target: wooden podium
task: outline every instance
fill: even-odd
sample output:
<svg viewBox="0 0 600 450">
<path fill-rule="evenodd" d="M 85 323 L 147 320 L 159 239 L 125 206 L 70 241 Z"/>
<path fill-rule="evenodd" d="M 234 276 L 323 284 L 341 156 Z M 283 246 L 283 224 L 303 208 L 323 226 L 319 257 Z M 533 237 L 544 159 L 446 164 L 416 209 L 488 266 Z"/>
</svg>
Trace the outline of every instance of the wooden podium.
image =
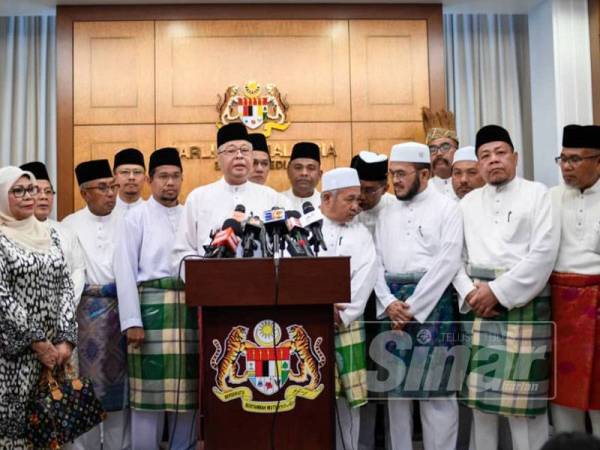
<svg viewBox="0 0 600 450">
<path fill-rule="evenodd" d="M 202 306 L 201 397 L 206 450 L 330 450 L 335 447 L 334 422 L 335 381 L 334 376 L 334 332 L 332 303 L 350 302 L 350 257 L 323 257 L 318 258 L 250 259 L 207 259 L 186 261 L 186 301 L 189 306 Z"/>
</svg>

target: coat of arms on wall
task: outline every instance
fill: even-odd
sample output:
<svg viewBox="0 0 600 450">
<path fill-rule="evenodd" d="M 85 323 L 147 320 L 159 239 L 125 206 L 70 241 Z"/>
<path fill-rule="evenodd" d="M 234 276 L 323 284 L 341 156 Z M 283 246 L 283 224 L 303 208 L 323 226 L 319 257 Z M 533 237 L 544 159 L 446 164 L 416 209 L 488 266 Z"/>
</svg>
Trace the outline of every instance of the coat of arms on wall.
<svg viewBox="0 0 600 450">
<path fill-rule="evenodd" d="M 321 370 L 327 360 L 320 348 L 322 337 L 317 337 L 314 342 L 303 326 L 296 324 L 285 327 L 289 338 L 282 342 L 282 330 L 277 322 L 270 320 L 262 320 L 254 326 L 253 334 L 254 342 L 248 339 L 249 328 L 239 325 L 232 328 L 222 345 L 218 339 L 212 340 L 215 350 L 210 360 L 210 364 L 215 373 L 215 384 L 211 390 L 221 401 L 226 402 L 240 398 L 245 411 L 256 413 L 268 413 L 289 411 L 295 408 L 296 396 L 311 400 L 317 398 L 325 387 L 321 380 Z M 265 396 L 274 396 L 287 385 L 280 400 L 257 401 L 253 399 L 253 390 Z"/>
<path fill-rule="evenodd" d="M 270 136 L 272 129 L 283 131 L 289 127 L 290 123 L 286 121 L 287 111 L 289 106 L 275 84 L 267 84 L 264 93 L 260 84 L 255 81 L 248 81 L 241 90 L 238 85 L 232 85 L 227 88 L 223 96 L 218 95 L 217 111 L 219 112 L 219 118 L 218 127 L 240 120 L 248 129 L 255 130 L 263 125 L 263 132 L 266 137 Z"/>
</svg>

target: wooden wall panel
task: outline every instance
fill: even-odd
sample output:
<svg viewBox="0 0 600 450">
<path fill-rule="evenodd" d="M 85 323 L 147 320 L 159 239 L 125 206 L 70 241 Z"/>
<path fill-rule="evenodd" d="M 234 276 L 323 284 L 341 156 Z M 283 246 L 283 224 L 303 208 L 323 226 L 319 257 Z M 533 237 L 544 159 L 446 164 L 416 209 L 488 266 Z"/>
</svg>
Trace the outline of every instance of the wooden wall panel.
<svg viewBox="0 0 600 450">
<path fill-rule="evenodd" d="M 398 20 L 380 21 L 363 20 L 350 22 L 350 38 L 352 97 L 352 121 L 421 121 L 421 107 L 430 105 L 427 22 L 423 20 Z"/>
<path fill-rule="evenodd" d="M 286 171 L 287 164 L 292 147 L 297 142 L 301 140 L 312 140 L 322 147 L 322 167 L 324 171 L 337 167 L 349 165 L 351 157 L 351 131 L 349 123 L 293 123 L 285 133 L 275 134 L 268 140 L 271 151 L 273 165 L 267 184 L 277 190 L 284 190 L 289 188 Z M 222 176 L 216 165 L 216 128 L 214 124 L 183 124 L 179 125 L 157 125 L 156 131 L 157 141 L 157 147 L 172 146 L 177 147 L 182 155 L 184 174 L 184 180 L 182 188 L 182 200 L 195 187 L 213 182 Z"/>
<path fill-rule="evenodd" d="M 425 137 L 422 122 L 379 122 L 377 123 L 357 123 L 353 124 L 352 137 L 353 150 L 355 154 L 366 149 L 379 153 L 389 154 L 391 147 L 395 144 L 408 141 L 424 142 Z"/>
<path fill-rule="evenodd" d="M 74 40 L 73 59 L 78 62 L 74 65 L 74 104 L 75 124 L 154 123 L 154 23 L 150 21 L 137 21 L 133 22 L 78 22 L 74 24 Z"/>
<path fill-rule="evenodd" d="M 119 125 L 117 126 L 78 126 L 74 128 L 74 167 L 81 162 L 92 159 L 100 159 L 105 158 L 109 160 L 112 168 L 115 153 L 121 149 L 129 147 L 137 148 L 144 153 L 147 166 L 151 154 L 155 147 L 155 125 Z M 84 206 L 84 202 L 77 193 L 74 197 L 74 208 L 78 209 Z M 146 186 L 143 195 L 145 199 L 149 196 L 149 190 Z M 74 179 L 74 192 L 78 193 L 77 179 Z"/>
<path fill-rule="evenodd" d="M 214 123 L 217 117 L 215 110 L 218 94 L 222 94 L 229 85 L 243 86 L 249 79 L 263 84 L 274 83 L 292 106 L 289 119 L 296 122 L 350 121 L 349 59 L 347 21 L 293 21 L 289 20 L 249 21 L 171 21 L 157 22 L 156 57 L 157 91 L 157 123 Z"/>
</svg>

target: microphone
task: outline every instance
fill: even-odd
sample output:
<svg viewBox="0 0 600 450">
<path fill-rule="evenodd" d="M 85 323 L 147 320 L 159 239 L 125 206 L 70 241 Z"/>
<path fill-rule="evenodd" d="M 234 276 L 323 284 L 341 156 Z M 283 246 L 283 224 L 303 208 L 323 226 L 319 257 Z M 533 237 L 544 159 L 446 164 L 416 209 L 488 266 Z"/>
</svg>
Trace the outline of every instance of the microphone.
<svg viewBox="0 0 600 450">
<path fill-rule="evenodd" d="M 322 233 L 321 229 L 323 221 L 323 217 L 320 211 L 316 211 L 311 202 L 308 201 L 303 203 L 303 209 L 304 215 L 301 219 L 301 223 L 303 227 L 309 230 L 312 234 L 310 241 L 314 248 L 314 252 L 318 255 L 319 247 L 326 251 L 327 249 Z"/>
<path fill-rule="evenodd" d="M 239 205 L 236 205 L 232 217 L 234 219 L 241 223 L 246 219 L 246 213 L 245 215 L 246 210 L 245 206 L 241 204 L 237 204 Z"/>
<path fill-rule="evenodd" d="M 307 256 L 314 257 L 314 254 L 308 243 L 310 232 L 303 227 L 300 219 L 302 215 L 297 211 L 291 210 L 286 212 L 286 226 L 289 233 L 303 254 L 294 255 L 290 250 L 290 246 L 288 242 L 288 250 L 292 256 Z M 292 250 L 297 251 L 294 247 Z"/>
<path fill-rule="evenodd" d="M 222 229 L 215 234 L 210 245 L 205 247 L 205 258 L 234 258 L 241 238 L 237 237 L 242 235 L 241 225 L 236 219 L 227 219 L 223 224 Z"/>
<path fill-rule="evenodd" d="M 263 252 L 263 257 L 265 254 L 265 250 L 266 242 L 260 238 L 264 230 L 264 226 L 258 216 L 252 216 L 245 223 L 242 241 L 243 257 L 254 257 L 254 251 L 258 248 L 254 240 L 258 240 L 261 244 L 261 248 Z"/>
<path fill-rule="evenodd" d="M 273 246 L 273 253 L 276 257 L 280 253 L 282 236 L 288 231 L 285 225 L 285 210 L 278 207 L 273 207 L 272 209 L 263 213 L 263 220 L 265 228 L 271 239 Z"/>
</svg>

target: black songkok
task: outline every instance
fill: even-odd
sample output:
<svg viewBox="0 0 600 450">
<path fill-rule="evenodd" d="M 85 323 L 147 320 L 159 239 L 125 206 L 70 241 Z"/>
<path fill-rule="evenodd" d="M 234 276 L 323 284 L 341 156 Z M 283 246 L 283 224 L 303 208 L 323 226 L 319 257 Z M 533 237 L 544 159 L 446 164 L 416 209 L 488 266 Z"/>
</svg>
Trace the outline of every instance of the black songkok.
<svg viewBox="0 0 600 450">
<path fill-rule="evenodd" d="M 491 142 L 500 141 L 504 142 L 508 144 L 514 149 L 513 143 L 507 130 L 497 125 L 488 125 L 483 127 L 477 132 L 476 139 L 476 143 L 475 147 L 477 152 L 481 146 L 487 143 Z"/>
<path fill-rule="evenodd" d="M 41 162 L 35 161 L 31 162 L 21 165 L 20 167 L 22 170 L 31 172 L 37 180 L 45 180 L 50 181 L 46 166 Z"/>
<path fill-rule="evenodd" d="M 383 155 L 378 155 L 372 152 L 367 152 L 363 151 L 353 157 L 351 163 L 351 167 L 357 170 L 358 174 L 360 180 L 369 181 L 382 181 L 387 179 L 388 169 L 388 159 Z"/>
<path fill-rule="evenodd" d="M 116 171 L 117 167 L 121 165 L 128 164 L 132 164 L 141 166 L 145 168 L 144 155 L 140 150 L 133 148 L 128 148 L 121 150 L 115 154 L 114 159 L 113 170 Z"/>
<path fill-rule="evenodd" d="M 177 149 L 172 147 L 167 147 L 158 149 L 153 152 L 150 157 L 149 164 L 149 172 L 152 172 L 156 167 L 164 165 L 169 165 L 176 166 L 182 168 L 181 160 L 179 153 Z"/>
<path fill-rule="evenodd" d="M 78 183 L 80 186 L 84 183 L 98 179 L 107 178 L 112 178 L 113 176 L 108 159 L 101 159 L 99 160 L 93 160 L 80 163 L 75 169 L 76 176 Z"/>
<path fill-rule="evenodd" d="M 269 151 L 266 138 L 262 133 L 254 133 L 252 134 L 248 134 L 248 139 L 252 144 L 253 150 L 266 152 L 269 155 Z"/>
<path fill-rule="evenodd" d="M 217 133 L 217 148 L 226 143 L 231 141 L 240 140 L 244 140 L 250 142 L 248 133 L 246 128 L 242 123 L 235 123 L 227 124 L 220 128 Z"/>
<path fill-rule="evenodd" d="M 563 130 L 563 135 L 562 146 L 568 148 L 579 148 L 600 149 L 600 126 L 594 125 L 580 126 L 582 125 L 566 125 Z"/>
<path fill-rule="evenodd" d="M 320 163 L 320 150 L 317 144 L 310 142 L 299 142 L 294 145 L 291 154 L 290 161 L 299 158 L 307 158 L 312 159 Z"/>
</svg>

